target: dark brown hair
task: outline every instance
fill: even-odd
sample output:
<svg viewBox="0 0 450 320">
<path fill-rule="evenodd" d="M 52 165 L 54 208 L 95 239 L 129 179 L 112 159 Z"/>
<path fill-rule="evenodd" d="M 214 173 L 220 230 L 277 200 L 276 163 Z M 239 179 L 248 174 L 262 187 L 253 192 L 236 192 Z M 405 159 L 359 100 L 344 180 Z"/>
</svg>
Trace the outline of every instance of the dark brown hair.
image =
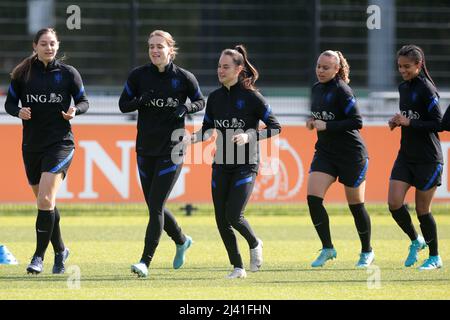
<svg viewBox="0 0 450 320">
<path fill-rule="evenodd" d="M 423 51 L 420 47 L 410 44 L 412 45 L 406 45 L 401 48 L 397 53 L 397 58 L 401 56 L 407 57 L 408 58 L 413 61 L 417 64 L 422 63 L 422 67 L 421 70 L 424 74 L 427 79 L 435 86 L 435 84 L 430 75 L 426 65 L 425 56 Z"/>
<path fill-rule="evenodd" d="M 30 77 L 31 67 L 32 63 L 37 59 L 37 53 L 33 51 L 33 54 L 26 58 L 15 67 L 11 73 L 11 78 L 15 80 L 20 79 L 25 79 L 25 81 L 28 81 Z M 37 32 L 33 40 L 33 44 L 37 45 L 42 35 L 46 34 L 47 33 L 53 33 L 57 39 L 57 36 L 56 31 L 52 28 L 43 28 Z"/>
<path fill-rule="evenodd" d="M 222 51 L 222 55 L 227 55 L 231 56 L 234 63 L 238 66 L 242 66 L 244 67 L 239 76 L 239 81 L 245 88 L 253 91 L 257 90 L 255 83 L 259 76 L 257 69 L 249 62 L 247 52 L 245 47 L 241 44 L 232 49 L 226 49 Z"/>
</svg>

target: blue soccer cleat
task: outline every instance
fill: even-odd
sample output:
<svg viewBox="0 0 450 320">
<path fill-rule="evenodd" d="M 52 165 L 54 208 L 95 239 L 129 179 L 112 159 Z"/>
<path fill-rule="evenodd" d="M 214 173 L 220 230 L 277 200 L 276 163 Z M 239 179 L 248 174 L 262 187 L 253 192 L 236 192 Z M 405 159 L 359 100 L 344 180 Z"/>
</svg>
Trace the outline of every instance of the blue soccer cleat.
<svg viewBox="0 0 450 320">
<path fill-rule="evenodd" d="M 427 247 L 427 245 L 423 237 L 419 235 L 417 239 L 413 241 L 409 247 L 409 253 L 407 258 L 405 261 L 405 265 L 406 267 L 410 267 L 414 265 L 418 260 L 418 254 L 419 252 Z"/>
<path fill-rule="evenodd" d="M 186 240 L 184 244 L 180 245 L 176 244 L 176 254 L 173 261 L 173 267 L 174 269 L 178 269 L 184 264 L 185 260 L 185 255 L 188 248 L 193 244 L 193 240 L 190 236 L 186 236 Z"/>
<path fill-rule="evenodd" d="M 43 258 L 38 256 L 33 256 L 33 257 L 30 263 L 27 268 L 27 273 L 30 274 L 38 274 L 42 272 L 43 270 Z"/>
<path fill-rule="evenodd" d="M 360 253 L 360 257 L 359 260 L 356 265 L 357 268 L 366 268 L 370 265 L 371 265 L 375 258 L 375 256 L 373 250 L 369 252 L 364 252 Z"/>
<path fill-rule="evenodd" d="M 65 266 L 64 264 L 65 262 L 68 258 L 70 252 L 68 248 L 65 248 L 63 252 L 59 253 L 55 253 L 54 263 L 52 271 L 53 274 L 64 274 L 65 270 Z"/>
<path fill-rule="evenodd" d="M 319 255 L 316 259 L 316 260 L 312 262 L 311 267 L 322 267 L 326 262 L 326 261 L 335 259 L 337 256 L 337 251 L 333 248 L 324 248 L 319 251 L 321 251 Z"/>
<path fill-rule="evenodd" d="M 423 264 L 419 267 L 419 270 L 429 270 L 438 269 L 443 267 L 443 264 L 441 259 L 439 255 L 435 256 L 429 256 L 429 258 L 425 260 Z"/>
</svg>

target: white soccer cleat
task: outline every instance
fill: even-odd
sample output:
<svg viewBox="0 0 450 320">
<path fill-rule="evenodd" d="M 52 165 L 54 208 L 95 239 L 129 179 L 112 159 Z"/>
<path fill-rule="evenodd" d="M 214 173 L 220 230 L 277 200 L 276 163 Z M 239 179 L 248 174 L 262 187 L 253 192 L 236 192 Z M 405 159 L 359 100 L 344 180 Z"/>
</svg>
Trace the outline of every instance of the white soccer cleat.
<svg viewBox="0 0 450 320">
<path fill-rule="evenodd" d="M 255 272 L 259 270 L 262 265 L 263 261 L 263 244 L 262 240 L 258 239 L 258 245 L 254 249 L 250 249 L 250 271 Z"/>
<path fill-rule="evenodd" d="M 246 278 L 247 274 L 245 270 L 246 269 L 240 268 L 234 268 L 234 269 L 227 277 L 228 279 L 245 278 Z"/>
<path fill-rule="evenodd" d="M 145 263 L 140 262 L 140 263 L 135 264 L 131 265 L 131 272 L 137 274 L 139 278 L 140 277 L 147 277 L 148 275 L 148 269 Z"/>
</svg>

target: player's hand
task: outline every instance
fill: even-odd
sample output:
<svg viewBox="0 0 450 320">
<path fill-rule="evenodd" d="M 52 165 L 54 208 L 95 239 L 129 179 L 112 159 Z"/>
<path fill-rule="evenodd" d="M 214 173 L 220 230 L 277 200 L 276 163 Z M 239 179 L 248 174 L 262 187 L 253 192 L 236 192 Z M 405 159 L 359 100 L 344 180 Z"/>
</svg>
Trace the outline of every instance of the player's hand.
<svg viewBox="0 0 450 320">
<path fill-rule="evenodd" d="M 23 120 L 27 120 L 31 119 L 31 108 L 27 107 L 22 107 L 19 112 L 18 115 L 19 118 Z"/>
<path fill-rule="evenodd" d="M 314 120 L 314 126 L 317 130 L 318 131 L 325 131 L 326 129 L 326 122 L 322 120 Z"/>
<path fill-rule="evenodd" d="M 389 127 L 391 131 L 395 129 L 398 125 L 395 123 L 394 118 L 391 118 L 388 122 Z"/>
<path fill-rule="evenodd" d="M 77 109 L 76 108 L 72 106 L 73 107 L 69 107 L 69 110 L 68 108 L 67 113 L 63 111 L 61 111 L 63 118 L 68 121 L 72 120 L 75 117 Z"/>
<path fill-rule="evenodd" d="M 392 120 L 394 121 L 397 126 L 405 126 L 405 127 L 410 125 L 410 119 L 400 114 L 396 114 L 393 118 Z"/>
<path fill-rule="evenodd" d="M 307 118 L 306 124 L 306 128 L 310 130 L 313 130 L 314 128 L 314 120 L 313 118 L 309 118 L 308 120 Z"/>
<path fill-rule="evenodd" d="M 248 143 L 249 141 L 249 135 L 245 133 L 241 133 L 241 134 L 234 135 L 232 138 L 232 142 L 233 142 L 240 146 Z"/>
<path fill-rule="evenodd" d="M 152 96 L 149 92 L 145 92 L 138 98 L 136 98 L 136 105 L 138 108 L 141 107 L 145 106 L 151 101 L 152 97 Z"/>
</svg>

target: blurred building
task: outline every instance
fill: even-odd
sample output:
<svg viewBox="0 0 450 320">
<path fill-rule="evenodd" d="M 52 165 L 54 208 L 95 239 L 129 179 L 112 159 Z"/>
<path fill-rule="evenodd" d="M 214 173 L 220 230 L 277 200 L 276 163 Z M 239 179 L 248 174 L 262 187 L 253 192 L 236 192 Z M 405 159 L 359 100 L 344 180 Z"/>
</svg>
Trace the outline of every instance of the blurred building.
<svg viewBox="0 0 450 320">
<path fill-rule="evenodd" d="M 414 43 L 422 47 L 427 55 L 427 62 L 432 75 L 439 87 L 450 88 L 450 6 L 447 0 L 400 0 L 368 1 L 348 0 L 344 1 L 330 0 L 313 1 L 307 0 L 134 0 L 100 1 L 78 0 L 18 0 L 14 1 L 2 0 L 0 4 L 0 88 L 7 86 L 11 69 L 22 59 L 31 53 L 32 35 L 27 31 L 41 22 L 56 27 L 62 44 L 59 52 L 65 55 L 68 63 L 77 66 L 88 86 L 105 90 L 122 86 L 131 67 L 148 62 L 146 41 L 149 33 L 156 28 L 169 31 L 177 40 L 180 52 L 176 62 L 194 72 L 204 88 L 217 86 L 215 70 L 218 58 L 222 49 L 242 43 L 248 47 L 250 58 L 261 71 L 260 86 L 268 88 L 279 88 L 279 95 L 290 88 L 309 87 L 314 80 L 314 64 L 318 53 L 326 49 L 341 50 L 349 60 L 353 86 L 364 88 L 377 86 L 381 89 L 395 90 L 396 77 L 395 52 L 402 44 Z M 366 23 L 369 16 L 366 8 L 371 4 L 379 4 L 381 8 L 381 30 L 368 30 Z M 67 9 L 71 5 L 78 5 L 81 10 L 81 29 L 70 30 L 66 27 Z M 386 83 L 374 83 L 377 69 L 379 74 L 384 75 Z"/>
</svg>

